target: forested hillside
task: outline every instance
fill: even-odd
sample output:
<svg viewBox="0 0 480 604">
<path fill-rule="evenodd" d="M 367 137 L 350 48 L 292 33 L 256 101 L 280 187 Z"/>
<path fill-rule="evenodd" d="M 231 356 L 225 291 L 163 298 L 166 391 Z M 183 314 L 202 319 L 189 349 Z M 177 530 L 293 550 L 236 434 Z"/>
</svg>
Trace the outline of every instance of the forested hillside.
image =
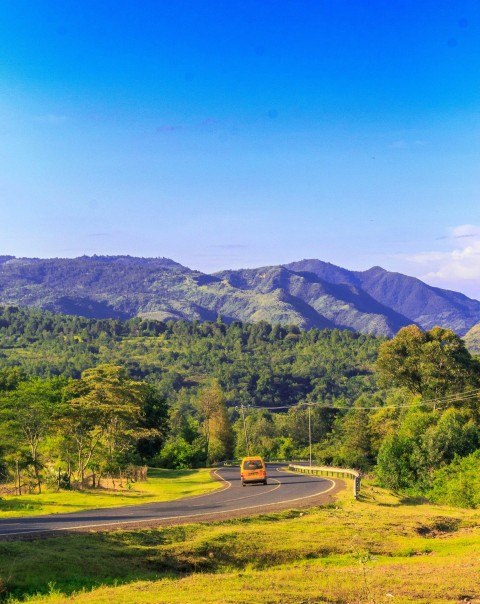
<svg viewBox="0 0 480 604">
<path fill-rule="evenodd" d="M 40 490 L 47 485 L 81 488 L 118 468 L 146 463 L 175 468 L 198 466 L 246 454 L 249 443 L 250 451 L 274 458 L 309 457 L 310 451 L 319 462 L 358 468 L 375 474 L 384 486 L 460 505 L 480 505 L 477 490 L 458 489 L 455 481 L 461 475 L 478 481 L 480 434 L 480 364 L 468 352 L 462 340 L 450 330 L 435 328 L 423 333 L 416 325 L 404 328 L 390 341 L 348 331 L 332 330 L 301 330 L 296 326 L 271 325 L 265 322 L 253 324 L 214 322 L 159 321 L 137 318 L 125 321 L 111 319 L 97 320 L 7 306 L 0 313 L 0 471 L 5 481 L 18 483 L 20 489 Z"/>
<path fill-rule="evenodd" d="M 342 400 L 350 403 L 363 392 L 374 389 L 373 368 L 380 339 L 348 331 L 317 330 L 301 331 L 298 327 L 273 325 L 263 322 L 252 324 L 213 322 L 159 321 L 137 318 L 126 321 L 114 320 L 96 320 L 16 307 L 0 308 L 0 361 L 5 366 L 18 366 L 28 374 L 41 377 L 60 376 L 78 378 L 83 370 L 105 363 L 125 366 L 132 377 L 156 384 L 165 396 L 175 397 L 182 388 L 191 389 L 213 378 L 218 379 L 231 404 L 287 405 L 307 399 Z"/>
</svg>

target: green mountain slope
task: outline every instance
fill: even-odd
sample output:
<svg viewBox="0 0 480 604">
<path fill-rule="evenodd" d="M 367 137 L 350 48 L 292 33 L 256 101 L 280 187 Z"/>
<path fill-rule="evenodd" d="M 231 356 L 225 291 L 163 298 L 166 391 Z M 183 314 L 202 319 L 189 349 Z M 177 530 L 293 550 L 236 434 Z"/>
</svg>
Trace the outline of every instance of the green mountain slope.
<svg viewBox="0 0 480 604">
<path fill-rule="evenodd" d="M 216 275 L 232 285 L 245 291 L 253 291 L 263 293 L 280 290 L 289 295 L 292 306 L 307 308 L 324 318 L 337 327 L 378 335 L 392 335 L 411 321 L 379 303 L 363 291 L 352 285 L 328 283 L 312 273 L 295 272 L 284 267 L 275 266 L 236 271 L 224 271 Z"/>
<path fill-rule="evenodd" d="M 286 265 L 244 270 L 226 270 L 210 276 L 165 258 L 136 258 L 128 256 L 98 256 L 69 259 L 31 259 L 0 256 L 0 303 L 41 308 L 55 312 L 94 318 L 112 318 L 123 319 L 139 316 L 160 319 L 215 320 L 219 314 L 228 322 L 235 320 L 254 322 L 265 320 L 271 323 L 294 324 L 302 328 L 339 328 L 386 336 L 394 335 L 401 327 L 414 322 L 425 328 L 438 324 L 463 333 L 480 321 L 480 303 L 457 293 L 430 287 L 417 279 L 375 268 L 362 272 L 354 272 L 316 260 L 306 260 Z"/>
<path fill-rule="evenodd" d="M 306 271 L 311 272 L 323 279 L 336 284 L 346 284 L 358 287 L 381 304 L 395 311 L 408 319 L 410 323 L 416 323 L 426 330 L 438 325 L 452 329 L 461 335 L 465 334 L 473 325 L 480 321 L 480 302 L 469 298 L 463 294 L 430 286 L 416 278 L 393 272 L 389 272 L 380 267 L 374 267 L 366 271 L 351 271 L 317 260 L 304 260 L 286 265 L 289 269 L 299 272 Z"/>
</svg>

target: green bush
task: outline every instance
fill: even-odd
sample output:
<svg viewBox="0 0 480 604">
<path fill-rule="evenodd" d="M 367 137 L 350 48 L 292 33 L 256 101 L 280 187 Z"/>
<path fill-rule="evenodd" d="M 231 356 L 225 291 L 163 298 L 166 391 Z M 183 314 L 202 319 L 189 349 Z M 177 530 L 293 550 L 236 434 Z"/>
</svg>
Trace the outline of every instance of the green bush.
<svg viewBox="0 0 480 604">
<path fill-rule="evenodd" d="M 452 463 L 436 471 L 433 476 L 432 488 L 428 494 L 430 499 L 435 502 L 459 507 L 474 508 L 480 508 L 480 449 L 465 457 L 455 457 Z"/>
</svg>

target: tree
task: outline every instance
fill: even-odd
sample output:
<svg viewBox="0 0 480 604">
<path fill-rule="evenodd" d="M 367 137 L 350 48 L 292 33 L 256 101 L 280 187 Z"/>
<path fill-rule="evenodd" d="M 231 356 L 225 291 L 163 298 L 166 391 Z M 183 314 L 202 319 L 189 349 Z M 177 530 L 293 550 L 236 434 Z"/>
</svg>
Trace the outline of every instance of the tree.
<svg viewBox="0 0 480 604">
<path fill-rule="evenodd" d="M 339 451 L 339 462 L 347 467 L 358 469 L 365 471 L 371 468 L 375 461 L 372 449 L 372 439 L 370 423 L 370 416 L 368 410 L 354 407 L 347 414 L 341 423 L 341 428 L 342 442 Z"/>
<path fill-rule="evenodd" d="M 416 476 L 415 470 L 412 467 L 410 455 L 411 453 L 411 440 L 403 435 L 395 434 L 391 434 L 384 440 L 380 449 L 377 461 L 377 475 L 381 484 L 388 488 L 399 490 L 411 487 L 415 484 Z"/>
<path fill-rule="evenodd" d="M 131 381 L 122 367 L 111 365 L 101 365 L 95 368 L 84 371 L 80 379 L 71 383 L 67 390 L 63 419 L 63 432 L 73 444 L 76 453 L 78 472 L 82 489 L 84 485 L 86 469 L 93 463 L 95 454 L 103 448 L 102 462 L 106 465 L 111 464 L 117 455 L 133 444 L 138 435 L 147 435 L 148 431 L 141 428 L 143 402 L 149 393 L 146 383 Z"/>
<path fill-rule="evenodd" d="M 137 452 L 143 460 L 151 458 L 158 454 L 167 436 L 169 426 L 168 417 L 168 405 L 165 398 L 161 397 L 156 389 L 149 384 L 145 384 L 142 408 L 142 415 L 140 424 L 150 433 L 139 438 L 136 444 L 136 448 Z"/>
<path fill-rule="evenodd" d="M 377 472 L 381 483 L 390 488 L 399 489 L 416 489 L 423 492 L 429 483 L 431 471 L 432 471 L 429 446 L 426 440 L 425 436 L 435 425 L 438 420 L 438 412 L 428 411 L 422 409 L 414 408 L 406 412 L 396 432 L 387 435 L 380 448 L 377 460 Z"/>
<path fill-rule="evenodd" d="M 250 455 L 259 455 L 267 458 L 276 454 L 281 442 L 277 437 L 277 429 L 272 416 L 268 411 L 255 409 L 256 410 L 249 410 L 246 414 L 246 428 L 250 451 Z M 236 446 L 237 456 L 242 457 L 245 455 L 247 450 L 245 441 L 243 425 L 243 421 L 240 417 L 236 424 L 237 442 Z"/>
<path fill-rule="evenodd" d="M 205 444 L 205 456 L 207 463 L 231 458 L 233 453 L 233 431 L 228 416 L 226 407 L 224 394 L 217 380 L 213 380 L 211 384 L 201 390 L 196 401 L 196 406 L 200 417 Z"/>
<path fill-rule="evenodd" d="M 0 370 L 0 391 L 8 391 L 15 390 L 21 382 L 26 380 L 27 378 L 24 372 L 21 368 L 17 367 L 6 367 L 1 369 Z"/>
<path fill-rule="evenodd" d="M 463 507 L 480 508 L 480 449 L 465 457 L 455 456 L 451 464 L 443 467 L 434 473 L 432 483 L 432 488 L 427 495 L 435 502 L 454 506 Z"/>
<path fill-rule="evenodd" d="M 28 464 L 33 470 L 38 491 L 40 494 L 42 482 L 41 474 L 42 462 L 40 449 L 52 427 L 54 417 L 62 396 L 62 392 L 66 382 L 64 378 L 54 378 L 50 380 L 42 380 L 37 378 L 32 380 L 19 383 L 17 388 L 9 393 L 2 401 L 1 409 L 2 427 L 2 432 L 8 433 L 9 446 L 14 447 L 17 463 L 21 456 L 20 449 L 25 446 L 28 451 Z"/>
<path fill-rule="evenodd" d="M 381 344 L 376 365 L 381 384 L 388 385 L 404 386 L 411 392 L 427 398 L 437 398 L 453 393 L 457 393 L 469 387 L 479 386 L 480 376 L 480 363 L 472 358 L 460 337 L 450 330 L 436 327 L 424 333 L 417 326 L 412 325 L 401 329 L 394 338 Z"/>
<path fill-rule="evenodd" d="M 430 427 L 426 432 L 424 437 L 429 455 L 431 469 L 433 470 L 452 462 L 456 455 L 463 457 L 468 455 L 478 449 L 480 442 L 480 429 L 471 418 L 471 414 L 466 410 L 461 410 L 450 408 L 443 412 L 436 425 Z"/>
<path fill-rule="evenodd" d="M 205 444 L 199 419 L 195 413 L 195 409 L 190 402 L 187 391 L 182 388 L 176 401 L 169 409 L 169 422 L 170 430 L 165 443 L 155 460 L 161 467 L 176 468 L 187 468 L 198 467 L 205 464 Z"/>
</svg>

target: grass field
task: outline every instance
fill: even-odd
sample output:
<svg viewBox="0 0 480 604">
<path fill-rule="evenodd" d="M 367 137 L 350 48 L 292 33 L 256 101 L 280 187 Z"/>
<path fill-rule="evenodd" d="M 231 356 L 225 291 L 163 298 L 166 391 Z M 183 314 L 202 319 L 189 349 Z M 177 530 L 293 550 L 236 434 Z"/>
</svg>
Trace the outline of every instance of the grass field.
<svg viewBox="0 0 480 604">
<path fill-rule="evenodd" d="M 0 589 L 11 604 L 28 598 L 28 602 L 125 603 L 198 604 L 231 603 L 258 604 L 381 603 L 385 602 L 431 604 L 480 602 L 480 511 L 456 509 L 401 499 L 373 486 L 365 485 L 360 502 L 352 500 L 349 490 L 342 492 L 337 503 L 325 507 L 285 512 L 223 522 L 146 530 L 72 535 L 27 542 L 0 542 Z"/>
<path fill-rule="evenodd" d="M 148 503 L 156 501 L 167 501 L 184 497 L 202 494 L 219 488 L 221 483 L 210 478 L 210 470 L 203 469 L 197 470 L 171 470 L 149 469 L 147 482 L 136 482 L 122 490 L 111 491 L 100 489 L 77 491 L 48 492 L 39 494 L 16 496 L 0 496 L 0 518 L 17 517 L 80 511 L 91 509 Z"/>
</svg>

